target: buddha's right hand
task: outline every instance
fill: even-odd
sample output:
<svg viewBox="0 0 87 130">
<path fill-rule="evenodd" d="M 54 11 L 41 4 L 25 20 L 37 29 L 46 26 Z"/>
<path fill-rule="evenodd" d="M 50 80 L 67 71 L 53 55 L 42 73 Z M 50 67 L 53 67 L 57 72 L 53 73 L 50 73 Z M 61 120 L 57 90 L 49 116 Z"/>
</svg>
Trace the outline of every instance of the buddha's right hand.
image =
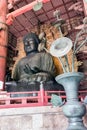
<svg viewBox="0 0 87 130">
<path fill-rule="evenodd" d="M 30 64 L 26 64 L 24 67 L 24 69 L 25 73 L 30 74 L 35 74 L 41 71 L 39 69 L 37 66 L 31 67 L 28 65 Z"/>
<path fill-rule="evenodd" d="M 24 67 L 24 72 L 27 74 L 32 74 L 32 71 L 29 65 L 27 63 Z"/>
</svg>

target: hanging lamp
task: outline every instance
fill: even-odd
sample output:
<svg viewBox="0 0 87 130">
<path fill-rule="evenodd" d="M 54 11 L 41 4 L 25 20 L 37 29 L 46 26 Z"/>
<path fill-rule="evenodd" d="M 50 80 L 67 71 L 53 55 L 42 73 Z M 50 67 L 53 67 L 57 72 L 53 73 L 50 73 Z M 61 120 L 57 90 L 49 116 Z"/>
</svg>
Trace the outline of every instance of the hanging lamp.
<svg viewBox="0 0 87 130">
<path fill-rule="evenodd" d="M 37 1 L 37 3 L 33 6 L 33 10 L 36 11 L 40 10 L 42 8 L 43 4 L 43 3 L 38 0 Z"/>
</svg>

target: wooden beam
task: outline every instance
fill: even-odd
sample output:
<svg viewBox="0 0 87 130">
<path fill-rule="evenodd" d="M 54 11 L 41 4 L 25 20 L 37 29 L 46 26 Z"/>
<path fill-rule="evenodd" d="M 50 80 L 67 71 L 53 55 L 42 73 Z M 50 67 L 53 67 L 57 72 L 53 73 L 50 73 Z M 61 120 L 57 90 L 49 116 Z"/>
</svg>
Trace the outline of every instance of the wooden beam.
<svg viewBox="0 0 87 130">
<path fill-rule="evenodd" d="M 34 1 L 31 3 L 20 8 L 16 10 L 11 13 L 7 14 L 7 19 L 6 23 L 9 25 L 13 22 L 14 18 L 32 9 L 35 4 L 37 4 L 37 0 L 35 1 Z M 39 2 L 41 2 L 45 3 L 51 0 L 39 0 Z"/>
<path fill-rule="evenodd" d="M 87 15 L 87 0 L 83 0 L 84 8 L 84 13 L 86 17 Z"/>
<path fill-rule="evenodd" d="M 83 0 L 84 12 L 86 18 L 87 16 L 87 0 Z M 78 27 L 75 27 L 75 29 L 79 30 L 83 28 L 84 26 L 84 24 L 81 24 L 83 25 L 79 25 Z"/>
</svg>

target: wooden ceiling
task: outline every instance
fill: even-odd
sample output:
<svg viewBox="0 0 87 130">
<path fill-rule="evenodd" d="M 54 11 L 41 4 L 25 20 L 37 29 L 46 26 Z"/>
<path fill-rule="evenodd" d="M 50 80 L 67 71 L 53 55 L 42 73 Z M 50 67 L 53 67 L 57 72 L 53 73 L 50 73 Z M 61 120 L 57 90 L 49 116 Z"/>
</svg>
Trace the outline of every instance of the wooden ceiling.
<svg viewBox="0 0 87 130">
<path fill-rule="evenodd" d="M 17 38 L 20 37 L 24 36 L 26 34 L 30 31 L 31 31 L 31 29 L 38 25 L 38 21 L 42 22 L 43 23 L 49 22 L 50 23 L 55 20 L 56 20 L 56 19 L 53 14 L 54 11 L 56 10 L 60 10 L 61 14 L 61 18 L 63 18 L 65 20 L 69 19 L 67 20 L 69 20 L 74 17 L 78 16 L 79 14 L 77 13 L 73 10 L 68 10 L 70 6 L 74 4 L 74 3 L 78 1 L 76 0 L 50 0 L 50 1 L 44 4 L 43 5 L 42 9 L 39 9 L 41 10 L 35 12 L 33 9 L 25 13 L 21 14 L 21 15 L 16 17 L 12 25 L 9 26 L 10 33 L 11 31 Z M 22 0 L 14 6 L 14 10 L 16 10 L 34 1 L 35 0 Z"/>
</svg>

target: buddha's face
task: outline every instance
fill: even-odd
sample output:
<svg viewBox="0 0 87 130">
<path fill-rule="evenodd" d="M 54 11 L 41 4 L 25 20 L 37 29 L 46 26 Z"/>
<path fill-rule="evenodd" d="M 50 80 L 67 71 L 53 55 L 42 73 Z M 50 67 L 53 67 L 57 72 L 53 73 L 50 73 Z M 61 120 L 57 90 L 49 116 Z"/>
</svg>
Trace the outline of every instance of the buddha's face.
<svg viewBox="0 0 87 130">
<path fill-rule="evenodd" d="M 28 54 L 37 50 L 36 44 L 34 39 L 32 38 L 27 38 L 24 44 L 24 49 L 26 53 L 27 54 Z"/>
</svg>

